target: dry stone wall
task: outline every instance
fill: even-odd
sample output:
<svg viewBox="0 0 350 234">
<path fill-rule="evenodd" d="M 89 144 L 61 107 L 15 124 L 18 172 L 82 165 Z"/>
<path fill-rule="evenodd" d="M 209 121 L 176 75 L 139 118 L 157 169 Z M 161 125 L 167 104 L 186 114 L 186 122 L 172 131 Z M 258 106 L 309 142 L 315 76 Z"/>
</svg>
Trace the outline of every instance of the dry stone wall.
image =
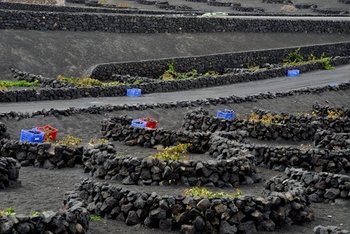
<svg viewBox="0 0 350 234">
<path fill-rule="evenodd" d="M 19 164 L 15 159 L 3 157 L 0 156 L 0 190 L 1 190 L 7 187 L 15 187 L 19 185 L 20 185 L 20 181 L 18 181 L 20 166 Z M 0 233 L 2 233 L 1 230 L 1 225 L 0 228 Z"/>
<path fill-rule="evenodd" d="M 190 186 L 228 187 L 236 187 L 242 184 L 252 184 L 260 181 L 259 177 L 256 173 L 254 159 L 253 155 L 247 155 L 226 160 L 192 161 L 194 160 L 161 160 L 153 158 L 119 157 L 114 153 L 110 153 L 101 147 L 100 149 L 92 149 L 84 151 L 84 166 L 85 172 L 89 172 L 91 176 L 102 179 L 120 180 L 123 184 L 130 185 L 176 185 L 180 184 Z"/>
<path fill-rule="evenodd" d="M 74 234 L 82 234 L 87 233 L 89 225 L 89 219 L 90 215 L 86 208 L 85 202 L 81 199 L 79 197 L 78 193 L 74 192 L 68 192 L 65 196 L 64 202 L 63 206 L 61 210 L 57 212 L 51 211 L 45 211 L 36 216 L 28 215 L 23 215 L 7 216 L 1 217 L 0 228 L 0 233 L 50 233 L 57 234 L 61 233 Z"/>
<path fill-rule="evenodd" d="M 301 183 L 304 189 L 304 191 L 312 202 L 324 202 L 333 201 L 338 198 L 349 199 L 350 197 L 350 177 L 346 175 L 336 174 L 324 172 L 318 173 L 319 172 L 304 171 L 301 169 L 289 168 L 285 171 L 287 176 L 278 176 L 271 179 L 266 183 L 266 188 L 272 191 L 276 191 L 281 192 L 289 191 L 295 189 L 296 181 Z"/>
<path fill-rule="evenodd" d="M 308 222 L 313 220 L 313 213 L 309 207 L 309 201 L 304 196 L 288 192 L 284 193 L 272 192 L 269 196 L 263 197 L 257 197 L 245 196 L 237 198 L 230 198 L 212 199 L 185 197 L 181 195 L 173 196 L 160 196 L 155 193 L 136 192 L 114 186 L 107 183 L 95 183 L 90 180 L 84 180 L 77 188 L 81 197 L 88 203 L 88 210 L 93 213 L 122 221 L 129 225 L 143 224 L 152 228 L 159 228 L 165 231 L 176 230 L 193 233 L 204 232 L 212 233 L 217 232 L 224 233 L 249 232 L 257 230 L 266 231 L 272 231 L 281 226 L 287 224 Z"/>
</svg>

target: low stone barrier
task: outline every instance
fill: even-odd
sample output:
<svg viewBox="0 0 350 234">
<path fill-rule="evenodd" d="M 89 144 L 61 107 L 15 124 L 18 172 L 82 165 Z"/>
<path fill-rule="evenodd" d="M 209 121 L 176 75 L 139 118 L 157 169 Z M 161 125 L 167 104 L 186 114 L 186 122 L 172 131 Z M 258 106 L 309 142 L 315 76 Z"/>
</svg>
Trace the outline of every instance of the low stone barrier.
<svg viewBox="0 0 350 234">
<path fill-rule="evenodd" d="M 15 69 L 11 69 L 15 78 L 30 81 L 39 80 L 41 89 L 25 89 L 0 91 L 0 102 L 14 102 L 31 101 L 54 100 L 59 100 L 74 99 L 86 97 L 102 97 L 125 96 L 127 88 L 138 88 L 142 89 L 142 93 L 146 94 L 158 92 L 168 92 L 218 86 L 251 81 L 273 78 L 286 75 L 288 70 L 292 67 L 283 67 L 253 72 L 229 73 L 217 76 L 204 76 L 193 79 L 177 80 L 164 81 L 145 77 L 112 74 L 108 77 L 95 77 L 101 80 L 113 80 L 132 84 L 135 82 L 143 81 L 141 84 L 129 85 L 122 85 L 110 87 L 76 87 L 53 78 L 48 78 L 38 75 L 32 74 Z M 297 68 L 304 72 L 323 68 L 320 63 L 297 66 Z M 340 57 L 334 60 L 341 64 L 350 62 L 350 57 Z"/>
<path fill-rule="evenodd" d="M 165 109 L 191 107 L 200 107 L 208 105 L 216 105 L 236 103 L 255 102 L 258 100 L 269 99 L 274 99 L 282 97 L 288 97 L 300 95 L 317 94 L 334 91 L 347 90 L 350 88 L 350 82 L 344 82 L 335 87 L 329 85 L 313 88 L 308 88 L 293 90 L 285 92 L 269 93 L 261 93 L 244 97 L 231 96 L 219 98 L 208 98 L 204 100 L 184 101 L 165 103 L 139 104 L 108 105 L 100 106 L 93 106 L 86 108 L 76 108 L 72 107 L 67 109 L 60 110 L 54 109 L 35 111 L 30 113 L 14 112 L 0 113 L 0 119 L 4 118 L 7 119 L 15 119 L 20 120 L 42 115 L 47 116 L 67 116 L 84 113 L 95 114 L 102 114 L 110 112 L 123 110 L 128 111 L 151 109 Z"/>
<path fill-rule="evenodd" d="M 253 232 L 257 230 L 266 231 L 271 231 L 280 226 L 287 224 L 308 222 L 314 219 L 312 210 L 308 207 L 309 203 L 305 197 L 288 192 L 286 193 L 272 193 L 266 197 L 258 197 L 244 196 L 237 198 L 228 198 L 212 199 L 187 197 L 180 195 L 160 196 L 155 193 L 150 194 L 143 192 L 136 192 L 114 186 L 107 183 L 95 183 L 90 180 L 83 180 L 77 188 L 81 196 L 88 204 L 88 209 L 91 213 L 95 213 L 113 219 L 117 219 L 122 221 L 129 225 L 143 224 L 152 228 L 159 228 L 165 231 L 176 230 L 180 229 L 184 232 L 196 233 L 197 232 L 206 232 L 210 233 L 219 232 L 224 233 L 249 232 Z"/>
<path fill-rule="evenodd" d="M 7 129 L 6 125 L 1 122 L 0 123 L 0 140 L 4 138 L 9 138 L 9 134 L 7 133 Z"/>
<path fill-rule="evenodd" d="M 303 168 L 309 170 L 321 171 L 337 173 L 344 173 L 350 171 L 350 149 L 342 150 L 334 150 L 334 151 L 315 148 L 307 149 L 301 149 L 294 147 L 273 146 L 265 145 L 245 144 L 234 141 L 218 136 L 214 136 L 209 143 L 210 147 L 208 151 L 210 155 L 217 159 L 228 159 L 231 157 L 236 157 L 243 152 L 250 152 L 255 156 L 257 165 L 263 166 L 268 168 L 282 171 L 287 167 L 294 167 Z"/>
<path fill-rule="evenodd" d="M 208 67 L 212 70 L 223 74 L 227 68 L 239 68 L 243 65 L 251 64 L 253 62 L 258 65 L 271 64 L 278 64 L 292 52 L 299 48 L 302 56 L 307 57 L 311 54 L 320 57 L 324 53 L 333 58 L 331 63 L 335 66 L 349 63 L 350 42 L 343 42 L 341 43 L 333 43 L 308 46 L 295 47 L 249 51 L 198 56 L 184 57 L 165 59 L 158 59 L 133 62 L 123 62 L 98 64 L 91 67 L 86 71 L 87 75 L 100 80 L 108 80 L 114 74 L 149 77 L 158 77 L 164 73 L 170 63 L 174 63 L 176 72 L 187 72 L 194 69 L 203 74 L 208 72 Z M 262 73 L 261 79 L 267 76 L 286 76 L 287 70 L 295 68 L 300 70 L 304 73 L 308 71 L 323 69 L 324 66 L 320 63 L 313 64 L 305 64 L 300 66 L 284 67 L 279 67 L 267 70 L 263 72 L 261 71 L 256 72 L 255 76 Z"/>
<path fill-rule="evenodd" d="M 313 233 L 316 234 L 346 234 L 350 233 L 348 230 L 342 229 L 340 227 L 334 226 L 326 226 L 318 225 L 313 229 Z"/>
<path fill-rule="evenodd" d="M 85 150 L 83 159 L 85 172 L 89 172 L 91 176 L 102 179 L 120 180 L 123 184 L 130 185 L 134 184 L 141 185 L 175 185 L 180 184 L 190 186 L 229 187 L 236 187 L 241 184 L 251 184 L 261 181 L 257 175 L 255 169 L 254 157 L 250 155 L 224 160 L 195 161 L 189 160 L 161 160 L 153 158 L 139 158 L 131 157 L 121 158 L 113 153 L 106 153 L 106 149 L 103 147 L 98 150 L 94 149 Z"/>
<path fill-rule="evenodd" d="M 341 198 L 350 199 L 350 177 L 346 175 L 336 174 L 324 172 L 317 172 L 305 171 L 301 169 L 287 168 L 285 172 L 287 176 L 280 176 L 274 177 L 267 182 L 266 183 L 266 188 L 272 191 L 283 192 L 293 190 L 295 187 L 296 181 L 301 183 L 304 188 L 305 193 L 309 197 L 310 201 L 315 202 L 324 202 L 333 201 L 336 199 Z"/>
<path fill-rule="evenodd" d="M 313 111 L 315 112 L 319 115 L 325 117 L 329 115 L 329 112 L 336 112 L 343 113 L 344 117 L 349 117 L 350 119 L 350 109 L 348 108 L 341 107 L 327 106 L 321 105 L 317 103 L 313 105 Z"/>
<path fill-rule="evenodd" d="M 225 131 L 244 130 L 248 132 L 250 137 L 265 140 L 274 140 L 279 138 L 287 140 L 292 140 L 296 141 L 305 140 L 313 140 L 313 138 L 318 129 L 331 130 L 335 132 L 339 132 L 350 133 L 350 118 L 347 117 L 334 119 L 318 117 L 320 118 L 308 117 L 300 117 L 292 115 L 285 115 L 286 118 L 283 123 L 271 123 L 265 124 L 260 122 L 256 122 L 244 119 L 240 119 L 228 120 L 217 118 L 213 116 L 209 116 L 209 113 L 203 110 L 196 110 L 186 114 L 185 117 L 182 128 L 188 131 L 208 131 L 212 132 L 219 131 Z"/>
<path fill-rule="evenodd" d="M 0 140 L 0 155 L 18 160 L 22 166 L 31 166 L 42 167 L 48 169 L 60 168 L 67 167 L 73 167 L 77 164 L 81 165 L 82 161 L 83 147 L 73 147 L 69 146 L 57 145 L 46 143 L 41 144 L 33 143 L 22 142 L 11 140 Z"/>
<path fill-rule="evenodd" d="M 0 190 L 5 188 L 8 187 L 15 187 L 19 185 L 20 185 L 20 181 L 18 181 L 20 166 L 16 160 L 11 158 L 1 157 L 0 158 Z M 1 225 L 0 227 L 0 232 L 1 230 Z"/>
<path fill-rule="evenodd" d="M 86 208 L 85 202 L 81 200 L 76 192 L 70 192 L 65 195 L 64 204 L 61 210 L 57 212 L 51 211 L 45 211 L 39 214 L 34 216 L 30 215 L 23 215 L 5 216 L 1 217 L 0 228 L 0 233 L 50 233 L 57 234 L 61 233 L 76 234 L 82 234 L 87 233 L 89 226 L 89 219 L 90 215 Z"/>
<path fill-rule="evenodd" d="M 331 150 L 340 149 L 350 149 L 350 133 L 335 133 L 331 131 L 319 131 L 315 134 L 314 139 L 314 146 L 319 148 L 323 148 Z"/>
</svg>

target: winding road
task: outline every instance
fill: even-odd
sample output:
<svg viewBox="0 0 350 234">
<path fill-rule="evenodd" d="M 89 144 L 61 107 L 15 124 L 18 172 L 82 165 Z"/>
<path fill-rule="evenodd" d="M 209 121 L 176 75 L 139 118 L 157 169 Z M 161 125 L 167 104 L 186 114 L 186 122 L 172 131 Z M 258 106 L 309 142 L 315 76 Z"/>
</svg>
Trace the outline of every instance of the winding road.
<svg viewBox="0 0 350 234">
<path fill-rule="evenodd" d="M 242 97 L 260 93 L 272 92 L 272 93 L 304 88 L 309 87 L 315 87 L 333 84 L 337 84 L 350 81 L 350 65 L 336 67 L 336 70 L 324 71 L 317 71 L 303 74 L 299 77 L 283 77 L 263 80 L 215 87 L 175 92 L 161 93 L 156 93 L 144 95 L 141 98 L 119 97 L 83 98 L 79 99 L 69 100 L 42 101 L 32 102 L 6 103 L 0 103 L 0 113 L 13 111 L 20 112 L 32 112 L 44 109 L 48 109 L 52 108 L 57 109 L 68 109 L 69 107 L 86 108 L 95 105 L 104 105 L 108 104 L 112 105 L 131 104 L 146 103 L 144 104 L 157 103 L 166 103 L 180 101 L 187 101 L 210 98 L 225 97 L 233 95 Z"/>
</svg>

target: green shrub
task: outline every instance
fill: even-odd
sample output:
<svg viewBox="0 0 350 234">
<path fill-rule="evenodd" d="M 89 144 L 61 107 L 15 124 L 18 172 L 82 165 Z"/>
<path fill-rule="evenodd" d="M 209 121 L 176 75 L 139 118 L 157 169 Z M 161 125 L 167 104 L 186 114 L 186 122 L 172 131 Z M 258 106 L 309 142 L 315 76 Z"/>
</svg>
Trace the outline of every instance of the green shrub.
<svg viewBox="0 0 350 234">
<path fill-rule="evenodd" d="M 187 196 L 199 198 L 210 198 L 208 199 L 215 198 L 236 198 L 243 195 L 241 191 L 238 189 L 233 193 L 218 192 L 214 192 L 210 191 L 206 188 L 198 187 L 193 187 L 195 188 L 185 189 L 184 191 L 184 195 Z"/>
<path fill-rule="evenodd" d="M 60 74 L 57 78 L 57 80 L 62 82 L 70 84 L 74 86 L 81 87 L 92 87 L 96 86 L 103 87 L 108 87 L 120 85 L 121 83 L 117 81 L 111 82 L 102 82 L 99 80 L 88 77 L 74 78 L 76 77 L 68 77 L 61 75 Z"/>
<path fill-rule="evenodd" d="M 102 217 L 99 215 L 95 215 L 97 214 L 90 216 L 90 221 L 94 222 L 98 222 L 102 221 Z"/>
<path fill-rule="evenodd" d="M 1 80 L 0 83 L 0 90 L 6 90 L 7 88 L 20 87 L 35 87 L 39 86 L 39 81 L 30 82 L 23 80 L 17 81 Z"/>
<path fill-rule="evenodd" d="M 159 79 L 164 80 L 174 80 L 193 79 L 202 76 L 208 77 L 209 76 L 215 76 L 219 75 L 219 73 L 214 71 L 209 71 L 203 74 L 199 73 L 198 72 L 196 69 L 192 69 L 192 71 L 181 73 L 176 71 L 175 68 L 175 63 L 174 62 L 167 64 L 168 68 L 167 69 L 159 78 Z"/>
<path fill-rule="evenodd" d="M 10 207 L 11 208 L 5 208 L 7 209 L 0 210 L 0 217 L 13 216 L 16 214 L 14 208 Z"/>
<path fill-rule="evenodd" d="M 288 54 L 284 60 L 283 59 L 283 63 L 288 64 L 293 64 L 303 62 L 304 60 L 303 56 L 300 53 L 300 48 L 297 49 Z"/>
</svg>

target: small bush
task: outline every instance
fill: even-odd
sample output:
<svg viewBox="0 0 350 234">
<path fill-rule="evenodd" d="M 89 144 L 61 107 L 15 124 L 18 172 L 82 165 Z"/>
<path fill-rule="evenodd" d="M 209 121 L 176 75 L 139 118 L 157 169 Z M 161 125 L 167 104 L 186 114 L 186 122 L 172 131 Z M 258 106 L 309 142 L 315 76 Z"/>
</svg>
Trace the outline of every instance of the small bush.
<svg viewBox="0 0 350 234">
<path fill-rule="evenodd" d="M 193 188 L 192 188 L 184 190 L 184 195 L 187 196 L 199 198 L 210 198 L 208 199 L 215 198 L 236 198 L 243 195 L 241 191 L 238 189 L 233 193 L 218 192 L 214 192 L 210 191 L 206 188 L 199 187 L 195 187 Z"/>
<path fill-rule="evenodd" d="M 186 159 L 187 156 L 186 156 L 188 148 L 189 146 L 190 148 L 191 144 L 178 144 L 180 145 L 169 147 L 167 147 L 161 150 L 151 157 L 162 160 L 182 160 Z"/>
<path fill-rule="evenodd" d="M 337 119 L 342 118 L 344 116 L 344 112 L 343 111 L 329 110 L 328 111 L 327 118 L 330 119 L 334 120 Z"/>
<path fill-rule="evenodd" d="M 209 71 L 203 74 L 197 73 L 199 72 L 195 69 L 192 69 L 192 71 L 183 73 L 177 72 L 175 69 L 175 63 L 173 62 L 171 63 L 169 63 L 168 66 L 167 70 L 161 75 L 159 79 L 164 80 L 174 80 L 193 79 L 202 76 L 208 77 L 209 76 L 215 76 L 219 75 L 219 73 L 214 71 Z"/>
<path fill-rule="evenodd" d="M 37 211 L 32 211 L 30 215 L 30 217 L 39 217 L 41 214 L 41 212 Z"/>
<path fill-rule="evenodd" d="M 0 210 L 0 217 L 14 216 L 16 214 L 14 208 L 10 207 L 11 208 L 5 208 L 7 209 Z"/>
<path fill-rule="evenodd" d="M 107 144 L 108 142 L 108 140 L 104 138 L 91 138 L 89 142 L 89 144 L 94 145 L 98 145 Z"/>
<path fill-rule="evenodd" d="M 0 90 L 5 90 L 9 88 L 18 87 L 35 87 L 39 86 L 39 81 L 30 82 L 23 80 L 17 81 L 13 81 L 3 80 L 1 81 L 0 82 Z"/>
<path fill-rule="evenodd" d="M 288 54 L 284 60 L 282 61 L 286 64 L 293 64 L 303 62 L 304 60 L 303 56 L 300 53 L 300 48 L 297 49 Z"/>
<path fill-rule="evenodd" d="M 116 86 L 122 84 L 122 83 L 116 81 L 114 82 L 102 82 L 96 79 L 95 79 L 88 77 L 77 78 L 73 77 L 68 77 L 61 75 L 60 74 L 57 78 L 59 81 L 70 84 L 74 86 L 81 87 L 92 87 L 96 86 L 103 87 L 107 87 Z"/>
<path fill-rule="evenodd" d="M 82 141 L 82 139 L 80 139 L 80 138 L 69 135 L 66 136 L 62 139 L 56 142 L 56 144 L 60 145 L 71 146 L 77 146 L 81 145 Z"/>
<path fill-rule="evenodd" d="M 99 215 L 95 215 L 97 214 L 90 216 L 90 221 L 94 222 L 98 222 L 102 221 L 102 217 Z"/>
</svg>

